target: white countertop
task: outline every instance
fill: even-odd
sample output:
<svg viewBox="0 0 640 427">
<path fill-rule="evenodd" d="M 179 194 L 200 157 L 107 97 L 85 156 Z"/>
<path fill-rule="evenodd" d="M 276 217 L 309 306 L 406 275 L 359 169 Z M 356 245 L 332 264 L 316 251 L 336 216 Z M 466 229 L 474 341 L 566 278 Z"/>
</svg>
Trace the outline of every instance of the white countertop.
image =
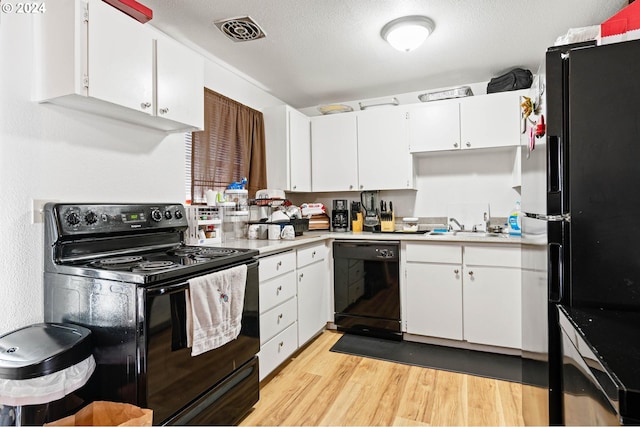
<svg viewBox="0 0 640 427">
<path fill-rule="evenodd" d="M 352 232 L 308 231 L 292 240 L 256 240 L 242 239 L 223 243 L 218 246 L 231 248 L 254 249 L 258 250 L 261 255 L 284 251 L 305 245 L 330 240 L 389 240 L 431 242 L 461 242 L 482 243 L 521 244 L 521 236 L 511 236 L 506 234 L 498 236 L 487 235 L 483 233 L 458 235 L 451 234 L 437 235 L 421 234 L 408 232 L 390 233 Z"/>
</svg>

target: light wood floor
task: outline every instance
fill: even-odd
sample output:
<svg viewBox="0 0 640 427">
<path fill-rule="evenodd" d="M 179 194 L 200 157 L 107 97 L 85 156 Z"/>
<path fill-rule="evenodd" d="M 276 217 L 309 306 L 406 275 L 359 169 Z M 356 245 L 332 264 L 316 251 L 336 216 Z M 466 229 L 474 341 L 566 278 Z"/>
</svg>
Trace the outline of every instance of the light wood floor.
<svg viewBox="0 0 640 427">
<path fill-rule="evenodd" d="M 298 426 L 381 426 L 402 425 L 406 426 L 439 425 L 476 426 L 523 425 L 521 410 L 521 384 L 387 362 L 332 352 L 328 351 L 343 334 L 332 331 L 325 331 L 281 369 L 262 382 L 260 401 L 240 425 L 245 426 L 269 425 Z"/>
</svg>

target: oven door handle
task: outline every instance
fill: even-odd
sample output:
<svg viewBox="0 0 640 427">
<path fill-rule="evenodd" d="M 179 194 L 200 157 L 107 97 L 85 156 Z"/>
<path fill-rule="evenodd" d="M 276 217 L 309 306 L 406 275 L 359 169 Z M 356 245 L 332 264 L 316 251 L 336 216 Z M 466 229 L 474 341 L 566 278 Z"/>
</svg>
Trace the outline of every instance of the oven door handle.
<svg viewBox="0 0 640 427">
<path fill-rule="evenodd" d="M 164 287 L 152 289 L 148 289 L 146 293 L 147 296 L 154 297 L 174 293 L 182 291 L 188 289 L 189 285 L 187 281 L 175 284 Z"/>
<path fill-rule="evenodd" d="M 175 284 L 164 287 L 151 289 L 147 289 L 147 296 L 153 297 L 162 295 L 169 294 L 181 291 L 188 289 L 189 285 L 188 282 L 181 282 L 176 284 Z M 257 267 L 259 263 L 258 260 L 254 260 L 246 264 L 248 268 Z"/>
</svg>

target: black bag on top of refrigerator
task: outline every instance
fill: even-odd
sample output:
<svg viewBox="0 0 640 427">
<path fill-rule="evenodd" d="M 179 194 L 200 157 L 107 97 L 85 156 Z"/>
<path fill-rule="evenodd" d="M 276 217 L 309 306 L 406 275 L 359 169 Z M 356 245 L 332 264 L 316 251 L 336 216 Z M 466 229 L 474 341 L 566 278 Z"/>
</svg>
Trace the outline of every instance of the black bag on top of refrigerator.
<svg viewBox="0 0 640 427">
<path fill-rule="evenodd" d="M 519 68 L 515 68 L 500 76 L 491 79 L 487 86 L 487 93 L 491 93 L 509 91 L 530 88 L 533 81 L 533 77 L 530 70 Z"/>
</svg>

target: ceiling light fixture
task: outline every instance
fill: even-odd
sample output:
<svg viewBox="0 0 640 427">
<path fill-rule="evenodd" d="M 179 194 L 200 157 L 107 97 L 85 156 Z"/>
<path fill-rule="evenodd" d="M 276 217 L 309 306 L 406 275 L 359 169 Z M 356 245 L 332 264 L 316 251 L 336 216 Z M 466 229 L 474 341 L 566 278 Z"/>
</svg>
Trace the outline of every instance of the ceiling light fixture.
<svg viewBox="0 0 640 427">
<path fill-rule="evenodd" d="M 408 52 L 420 46 L 435 29 L 435 23 L 429 18 L 424 16 L 415 15 L 398 18 L 389 22 L 382 28 L 381 33 L 382 38 L 388 42 L 393 47 L 398 50 Z"/>
</svg>

